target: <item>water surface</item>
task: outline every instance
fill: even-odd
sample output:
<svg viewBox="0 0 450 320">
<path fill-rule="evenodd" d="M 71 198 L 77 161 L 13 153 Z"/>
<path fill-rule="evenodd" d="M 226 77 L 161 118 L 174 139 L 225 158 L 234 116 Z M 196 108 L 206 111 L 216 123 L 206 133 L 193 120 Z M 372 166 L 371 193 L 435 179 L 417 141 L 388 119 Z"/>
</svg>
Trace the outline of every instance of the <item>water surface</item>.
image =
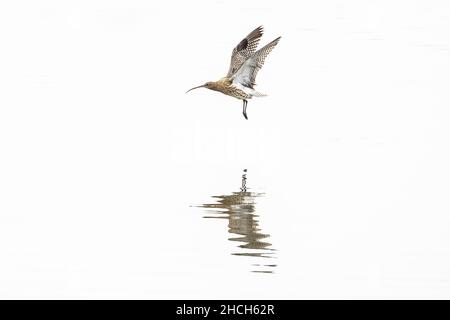
<svg viewBox="0 0 450 320">
<path fill-rule="evenodd" d="M 247 169 L 244 169 L 241 178 L 241 185 L 239 190 L 228 194 L 212 196 L 213 202 L 200 205 L 199 207 L 205 209 L 204 219 L 227 219 L 229 236 L 228 240 L 236 243 L 238 250 L 231 254 L 235 256 L 250 257 L 255 257 L 263 259 L 260 263 L 252 263 L 253 268 L 251 272 L 260 273 L 273 273 L 277 265 L 266 259 L 271 259 L 276 258 L 275 254 L 275 250 L 270 242 L 270 235 L 262 232 L 259 226 L 259 217 L 257 213 L 257 202 L 258 198 L 263 197 L 265 193 L 259 192 L 252 192 L 247 185 Z"/>
</svg>

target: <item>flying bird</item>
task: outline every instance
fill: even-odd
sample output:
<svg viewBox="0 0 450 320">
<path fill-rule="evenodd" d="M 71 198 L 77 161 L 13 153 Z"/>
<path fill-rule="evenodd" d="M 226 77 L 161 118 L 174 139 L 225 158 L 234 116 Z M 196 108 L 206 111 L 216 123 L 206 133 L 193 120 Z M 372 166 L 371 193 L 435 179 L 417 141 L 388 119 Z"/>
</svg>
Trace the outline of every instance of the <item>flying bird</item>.
<svg viewBox="0 0 450 320">
<path fill-rule="evenodd" d="M 211 90 L 218 91 L 224 94 L 243 100 L 243 116 L 248 120 L 246 109 L 248 100 L 254 97 L 261 97 L 266 95 L 258 92 L 254 89 L 256 76 L 258 72 L 262 67 L 267 56 L 278 43 L 281 37 L 280 36 L 257 51 L 256 49 L 263 33 L 263 27 L 259 26 L 249 34 L 233 49 L 231 59 L 230 67 L 226 76 L 217 81 L 206 82 L 205 84 L 192 88 L 185 93 L 198 88 L 206 88 Z"/>
</svg>

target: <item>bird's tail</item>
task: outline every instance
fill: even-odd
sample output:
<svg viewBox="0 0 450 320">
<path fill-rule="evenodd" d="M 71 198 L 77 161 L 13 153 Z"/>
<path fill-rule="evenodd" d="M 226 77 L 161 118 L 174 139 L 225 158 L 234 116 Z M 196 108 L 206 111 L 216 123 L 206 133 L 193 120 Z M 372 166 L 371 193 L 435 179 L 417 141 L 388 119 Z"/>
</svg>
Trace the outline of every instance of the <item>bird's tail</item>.
<svg viewBox="0 0 450 320">
<path fill-rule="evenodd" d="M 253 96 L 258 97 L 264 97 L 268 95 L 266 94 L 264 94 L 257 91 L 254 91 Z"/>
</svg>

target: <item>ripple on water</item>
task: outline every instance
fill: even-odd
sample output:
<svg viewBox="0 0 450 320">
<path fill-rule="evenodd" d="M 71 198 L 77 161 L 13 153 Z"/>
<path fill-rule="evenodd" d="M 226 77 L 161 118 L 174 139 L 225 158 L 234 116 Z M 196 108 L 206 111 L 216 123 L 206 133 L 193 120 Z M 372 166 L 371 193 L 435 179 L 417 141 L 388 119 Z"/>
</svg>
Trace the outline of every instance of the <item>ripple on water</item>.
<svg viewBox="0 0 450 320">
<path fill-rule="evenodd" d="M 234 256 L 242 256 L 254 258 L 272 259 L 276 258 L 275 249 L 271 248 L 272 244 L 269 242 L 270 234 L 262 233 L 259 227 L 259 217 L 256 213 L 256 200 L 260 197 L 264 196 L 264 193 L 255 192 L 251 192 L 247 186 L 247 170 L 245 169 L 241 179 L 241 185 L 240 190 L 229 194 L 212 196 L 215 202 L 200 205 L 196 207 L 205 209 L 206 215 L 202 218 L 211 219 L 224 219 L 228 220 L 228 231 L 232 236 L 228 238 L 229 241 L 236 242 L 239 251 L 231 253 Z M 253 263 L 251 272 L 260 273 L 273 273 L 277 265 L 275 264 Z"/>
</svg>

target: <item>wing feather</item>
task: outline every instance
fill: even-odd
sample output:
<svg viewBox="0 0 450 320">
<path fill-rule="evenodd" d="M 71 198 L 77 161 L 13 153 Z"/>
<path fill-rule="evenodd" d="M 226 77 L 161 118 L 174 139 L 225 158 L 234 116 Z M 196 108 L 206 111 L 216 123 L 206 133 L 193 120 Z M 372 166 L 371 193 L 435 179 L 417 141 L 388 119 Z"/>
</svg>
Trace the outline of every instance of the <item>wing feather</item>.
<svg viewBox="0 0 450 320">
<path fill-rule="evenodd" d="M 233 83 L 238 83 L 244 86 L 251 88 L 255 85 L 255 79 L 258 72 L 264 64 L 265 60 L 268 55 L 278 43 L 281 37 L 279 37 L 274 40 L 257 51 L 248 58 L 241 66 L 236 72 L 233 79 Z"/>
<path fill-rule="evenodd" d="M 228 72 L 227 77 L 230 77 L 236 73 L 242 65 L 255 51 L 257 47 L 261 37 L 263 33 L 263 26 L 260 26 L 254 30 L 250 33 L 233 49 L 230 66 Z"/>
</svg>

